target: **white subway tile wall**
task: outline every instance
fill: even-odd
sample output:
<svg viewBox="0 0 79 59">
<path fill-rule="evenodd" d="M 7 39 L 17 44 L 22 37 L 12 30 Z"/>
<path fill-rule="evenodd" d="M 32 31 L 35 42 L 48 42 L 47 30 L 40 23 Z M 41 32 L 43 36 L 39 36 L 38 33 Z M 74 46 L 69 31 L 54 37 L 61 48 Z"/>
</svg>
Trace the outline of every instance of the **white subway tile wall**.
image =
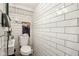
<svg viewBox="0 0 79 59">
<path fill-rule="evenodd" d="M 62 55 L 67 56 L 78 56 L 79 54 L 79 18 L 78 20 L 79 14 L 79 4 L 77 3 L 55 3 L 57 4 L 53 3 L 55 4 L 49 3 L 43 3 L 39 4 L 35 10 L 33 24 L 32 28 L 33 26 L 33 32 L 32 30 L 33 34 L 32 32 L 33 38 L 33 43 L 34 55 L 39 55 L 43 56 L 41 55 L 45 55 L 56 56 L 54 55 L 60 56 L 64 56 Z"/>
<path fill-rule="evenodd" d="M 23 9 L 19 8 L 16 6 L 12 7 L 14 6 L 9 5 L 9 15 L 12 20 L 11 23 L 12 30 L 12 34 L 16 37 L 16 36 L 19 37 L 17 36 L 22 35 L 22 22 L 29 22 L 30 21 L 31 23 L 32 16 L 32 12 L 29 12 Z"/>
<path fill-rule="evenodd" d="M 12 32 L 13 37 L 14 35 L 15 43 L 15 48 L 16 50 L 15 55 L 19 55 L 20 52 L 19 51 L 20 47 L 19 49 L 19 42 L 18 39 L 19 41 L 19 36 L 22 35 L 22 22 L 31 22 L 32 18 L 32 13 L 34 12 L 30 12 L 24 9 L 22 9 L 17 6 L 12 7 L 11 3 L 10 5 L 9 3 L 9 15 L 12 20 L 11 22 Z M 30 39 L 29 41 L 31 42 L 33 40 Z M 30 37 L 31 39 L 31 35 L 30 33 Z M 33 44 L 31 43 L 30 43 L 28 44 Z M 30 29 L 30 31 L 31 31 L 31 30 Z"/>
</svg>

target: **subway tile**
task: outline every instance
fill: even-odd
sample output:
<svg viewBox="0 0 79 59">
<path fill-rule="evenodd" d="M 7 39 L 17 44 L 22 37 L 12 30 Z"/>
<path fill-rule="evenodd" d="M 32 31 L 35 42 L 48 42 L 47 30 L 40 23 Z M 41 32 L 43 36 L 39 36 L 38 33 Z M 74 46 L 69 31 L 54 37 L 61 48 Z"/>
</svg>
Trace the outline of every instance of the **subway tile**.
<svg viewBox="0 0 79 59">
<path fill-rule="evenodd" d="M 65 8 L 64 9 L 63 11 L 64 13 L 69 12 L 76 10 L 77 10 L 77 4 L 75 3 Z"/>
<path fill-rule="evenodd" d="M 61 51 L 55 48 L 51 47 L 50 49 L 55 52 L 58 56 L 64 56 L 64 52 Z"/>
<path fill-rule="evenodd" d="M 64 45 L 64 40 L 58 39 L 57 39 L 54 41 L 58 44 Z"/>
<path fill-rule="evenodd" d="M 55 11 L 60 9 L 63 8 L 64 8 L 64 3 L 60 3 L 59 5 L 54 8 Z"/>
<path fill-rule="evenodd" d="M 66 41 L 66 46 L 75 50 L 79 51 L 79 43 L 69 42 L 71 41 Z"/>
<path fill-rule="evenodd" d="M 79 34 L 79 30 L 78 32 L 79 28 L 79 27 L 65 27 L 65 33 L 75 34 Z"/>
<path fill-rule="evenodd" d="M 63 34 L 59 33 L 57 34 L 57 38 L 65 40 L 73 41 L 74 42 L 78 42 L 78 35 L 66 34 L 65 34 L 61 33 Z"/>
<path fill-rule="evenodd" d="M 56 43 L 50 40 L 49 41 L 50 38 L 47 39 L 49 40 L 44 40 L 43 38 L 43 40 L 46 44 L 52 46 L 50 47 L 55 47 L 56 49 Z"/>
<path fill-rule="evenodd" d="M 55 22 L 64 20 L 64 15 L 60 15 L 60 16 L 53 18 L 52 17 L 50 21 L 52 22 Z"/>
<path fill-rule="evenodd" d="M 57 11 L 56 11 L 58 15 L 59 15 L 70 12 L 78 9 L 77 6 L 77 4 L 73 4 L 69 6 L 64 8 Z"/>
<path fill-rule="evenodd" d="M 56 27 L 56 23 L 50 23 L 45 25 L 47 25 L 47 27 Z"/>
<path fill-rule="evenodd" d="M 64 33 L 64 28 L 52 28 L 51 27 L 50 32 L 53 32 Z"/>
<path fill-rule="evenodd" d="M 52 37 L 50 41 L 52 41 L 58 44 L 63 45 L 64 45 L 64 40 L 59 39 L 55 38 Z"/>
<path fill-rule="evenodd" d="M 65 14 L 65 19 L 69 19 L 78 18 L 79 16 L 78 17 L 79 13 L 79 10 L 75 11 Z"/>
<path fill-rule="evenodd" d="M 57 45 L 57 49 L 58 49 L 72 56 L 78 56 L 78 52 L 69 48 L 59 45 Z"/>
<path fill-rule="evenodd" d="M 78 26 L 78 19 L 71 19 L 73 20 L 69 20 L 58 22 L 57 23 L 58 28 L 59 27 L 70 26 Z"/>
<path fill-rule="evenodd" d="M 64 52 L 60 51 L 56 49 L 53 49 L 53 50 L 57 55 L 58 56 L 64 56 Z"/>
<path fill-rule="evenodd" d="M 74 3 L 65 3 L 65 7 L 70 5 Z"/>
<path fill-rule="evenodd" d="M 56 37 L 56 33 L 53 33 L 51 32 L 47 34 L 49 37 Z"/>
</svg>

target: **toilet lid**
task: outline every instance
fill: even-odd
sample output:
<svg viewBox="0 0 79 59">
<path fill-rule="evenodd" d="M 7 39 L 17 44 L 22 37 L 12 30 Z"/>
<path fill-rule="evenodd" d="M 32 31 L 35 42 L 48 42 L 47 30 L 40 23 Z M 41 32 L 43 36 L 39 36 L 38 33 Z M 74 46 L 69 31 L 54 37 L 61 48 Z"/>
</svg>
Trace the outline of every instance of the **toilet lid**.
<svg viewBox="0 0 79 59">
<path fill-rule="evenodd" d="M 31 47 L 29 46 L 22 46 L 21 48 L 21 52 L 26 52 L 26 53 L 31 51 Z"/>
</svg>

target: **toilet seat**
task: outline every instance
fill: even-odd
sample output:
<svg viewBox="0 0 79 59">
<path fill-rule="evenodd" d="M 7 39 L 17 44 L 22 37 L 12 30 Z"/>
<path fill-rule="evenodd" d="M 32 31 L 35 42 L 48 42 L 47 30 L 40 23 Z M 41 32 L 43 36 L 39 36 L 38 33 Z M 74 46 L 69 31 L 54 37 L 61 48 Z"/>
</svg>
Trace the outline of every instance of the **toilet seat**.
<svg viewBox="0 0 79 59">
<path fill-rule="evenodd" d="M 27 55 L 31 54 L 32 51 L 30 50 L 32 50 L 30 46 L 22 46 L 20 51 L 21 51 L 22 56 L 23 55 Z"/>
</svg>

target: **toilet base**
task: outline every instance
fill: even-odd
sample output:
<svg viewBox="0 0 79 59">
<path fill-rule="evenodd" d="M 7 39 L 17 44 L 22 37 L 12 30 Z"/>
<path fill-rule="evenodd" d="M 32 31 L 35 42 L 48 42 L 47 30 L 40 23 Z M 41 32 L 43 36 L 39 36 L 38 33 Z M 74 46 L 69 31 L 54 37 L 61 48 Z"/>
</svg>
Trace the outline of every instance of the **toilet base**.
<svg viewBox="0 0 79 59">
<path fill-rule="evenodd" d="M 28 54 L 24 54 L 26 55 L 20 53 L 21 56 L 32 56 L 32 53 Z"/>
<path fill-rule="evenodd" d="M 15 54 L 11 54 L 13 55 L 7 55 L 10 56 L 15 56 Z"/>
</svg>

